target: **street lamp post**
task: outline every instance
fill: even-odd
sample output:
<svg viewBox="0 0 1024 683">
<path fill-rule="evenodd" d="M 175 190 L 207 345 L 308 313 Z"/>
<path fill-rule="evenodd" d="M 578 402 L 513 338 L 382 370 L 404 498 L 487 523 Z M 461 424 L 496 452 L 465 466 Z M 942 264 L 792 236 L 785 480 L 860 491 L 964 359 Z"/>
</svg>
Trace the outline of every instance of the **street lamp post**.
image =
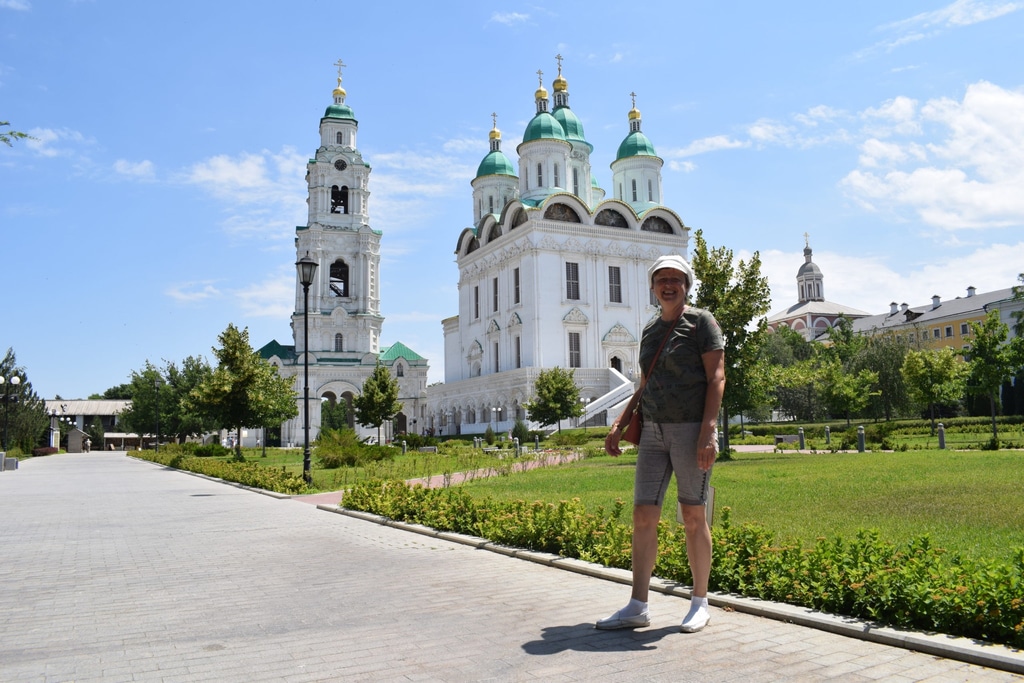
<svg viewBox="0 0 1024 683">
<path fill-rule="evenodd" d="M 18 375 L 13 375 L 8 378 L 0 377 L 0 384 L 4 384 L 4 420 L 3 443 L 3 451 L 6 453 L 8 449 L 8 434 L 9 406 L 12 400 L 17 401 L 18 396 L 11 396 L 11 387 L 20 385 L 21 379 Z"/>
<path fill-rule="evenodd" d="M 303 463 L 303 479 L 307 484 L 312 483 L 309 441 L 309 389 L 308 368 L 309 364 L 308 333 L 308 290 L 314 279 L 314 275 L 318 265 L 316 261 L 310 258 L 308 253 L 296 263 L 300 283 L 303 289 L 304 301 L 303 315 L 304 323 L 303 347 L 304 370 L 303 402 L 304 410 L 304 440 Z"/>
<path fill-rule="evenodd" d="M 155 397 L 156 429 L 155 452 L 159 453 L 160 429 L 160 415 L 159 392 L 160 387 L 162 383 L 160 379 L 154 379 Z"/>
</svg>

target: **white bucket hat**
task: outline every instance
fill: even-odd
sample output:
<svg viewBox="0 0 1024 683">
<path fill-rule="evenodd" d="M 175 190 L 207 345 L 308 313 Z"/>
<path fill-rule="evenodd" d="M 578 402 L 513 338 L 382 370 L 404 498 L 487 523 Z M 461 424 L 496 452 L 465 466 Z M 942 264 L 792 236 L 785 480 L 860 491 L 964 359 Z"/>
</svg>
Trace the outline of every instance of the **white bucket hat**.
<svg viewBox="0 0 1024 683">
<path fill-rule="evenodd" d="M 648 277 L 650 286 L 654 285 L 654 276 L 657 271 L 662 269 L 669 268 L 681 271 L 687 277 L 687 291 L 693 286 L 694 278 L 693 270 L 689 264 L 682 256 L 673 254 L 660 256 L 648 270 Z"/>
</svg>

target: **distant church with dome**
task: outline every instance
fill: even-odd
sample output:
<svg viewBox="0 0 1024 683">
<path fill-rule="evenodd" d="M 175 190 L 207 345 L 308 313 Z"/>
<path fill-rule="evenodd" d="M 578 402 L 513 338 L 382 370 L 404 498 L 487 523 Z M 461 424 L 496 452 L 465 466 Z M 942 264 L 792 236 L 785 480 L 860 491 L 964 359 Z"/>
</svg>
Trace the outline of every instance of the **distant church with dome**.
<svg viewBox="0 0 1024 683">
<path fill-rule="evenodd" d="M 502 136 L 495 119 L 489 138 L 490 148 L 470 183 L 472 226 L 460 231 L 453 247 L 459 272 L 457 313 L 443 320 L 445 381 L 427 388 L 425 425 L 437 435 L 483 433 L 489 426 L 500 433 L 509 430 L 518 418 L 526 421 L 525 404 L 533 398 L 533 385 L 541 371 L 558 367 L 572 370 L 586 408 L 580 424 L 608 424 L 631 394 L 639 378 L 638 343 L 643 327 L 658 312 L 645 275 L 650 264 L 662 254 L 687 254 L 690 230 L 677 213 L 663 204 L 662 161 L 642 129 L 642 118 L 634 100 L 624 123 L 624 137 L 611 164 L 610 198 L 591 166 L 593 147 L 586 138 L 582 121 L 570 107 L 570 92 L 559 57 L 550 99 L 542 77 L 534 96 L 535 111 L 516 150 L 516 164 L 501 148 Z"/>
<path fill-rule="evenodd" d="M 768 327 L 773 331 L 785 326 L 801 334 L 810 342 L 828 333 L 838 322 L 841 317 L 852 321 L 868 316 L 868 313 L 848 306 L 827 301 L 824 297 L 824 277 L 820 268 L 812 260 L 812 250 L 809 245 L 809 236 L 805 233 L 804 263 L 799 267 L 796 278 L 798 297 L 797 303 L 773 314 L 767 319 Z"/>
</svg>

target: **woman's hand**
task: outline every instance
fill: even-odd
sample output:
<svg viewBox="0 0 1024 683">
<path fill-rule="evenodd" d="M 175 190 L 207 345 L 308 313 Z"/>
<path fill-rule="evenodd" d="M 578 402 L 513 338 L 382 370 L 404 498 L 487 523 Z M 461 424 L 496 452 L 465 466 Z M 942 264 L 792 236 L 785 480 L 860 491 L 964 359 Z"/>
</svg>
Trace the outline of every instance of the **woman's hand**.
<svg viewBox="0 0 1024 683">
<path fill-rule="evenodd" d="M 716 459 L 718 450 L 717 445 L 717 437 L 716 428 L 705 426 L 702 427 L 698 440 L 697 462 L 700 469 L 705 472 L 710 470 Z"/>
<path fill-rule="evenodd" d="M 605 452 L 612 456 L 616 457 L 622 453 L 622 452 L 619 446 L 621 435 L 618 425 L 613 425 L 611 430 L 607 436 L 605 442 Z"/>
</svg>

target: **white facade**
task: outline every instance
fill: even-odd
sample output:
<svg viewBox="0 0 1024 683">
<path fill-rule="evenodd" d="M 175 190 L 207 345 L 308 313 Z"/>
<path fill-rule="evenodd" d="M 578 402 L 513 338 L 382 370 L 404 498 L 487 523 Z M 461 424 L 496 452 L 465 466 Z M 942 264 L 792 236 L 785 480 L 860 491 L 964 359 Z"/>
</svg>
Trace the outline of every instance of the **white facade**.
<svg viewBox="0 0 1024 683">
<path fill-rule="evenodd" d="M 647 281 L 647 268 L 659 255 L 687 253 L 689 230 L 675 212 L 660 204 L 662 162 L 640 129 L 640 113 L 635 108 L 629 112 L 630 129 L 612 165 L 614 182 L 628 189 L 604 201 L 604 191 L 593 183 L 590 162 L 591 148 L 575 115 L 568 106 L 568 86 L 560 71 L 553 85 L 555 110 L 549 114 L 546 88 L 540 86 L 535 95 L 536 113 L 517 148 L 519 177 L 512 175 L 513 164 L 500 152 L 500 131 L 491 130 L 491 149 L 472 182 L 474 227 L 463 230 L 455 246 L 459 274 L 459 313 L 442 322 L 445 340 L 445 383 L 428 388 L 428 425 L 441 435 L 509 430 L 517 419 L 525 419 L 524 403 L 532 399 L 534 381 L 541 369 L 572 368 L 588 410 L 582 420 L 606 425 L 610 413 L 633 393 L 633 378 L 639 379 L 638 344 L 643 327 L 657 313 Z M 517 188 L 509 202 L 488 212 L 487 192 Z"/>
<path fill-rule="evenodd" d="M 296 260 L 309 256 L 319 264 L 308 292 L 308 344 L 303 335 L 306 308 L 303 288 L 296 273 L 295 307 L 291 322 L 294 345 L 289 347 L 272 342 L 261 349 L 261 355 L 278 368 L 283 376 L 294 377 L 300 415 L 282 425 L 282 445 L 303 443 L 303 381 L 305 356 L 308 352 L 311 441 L 320 433 L 320 399 L 348 401 L 349 423 L 363 434 L 376 434 L 376 430 L 354 424 L 350 400 L 358 395 L 378 361 L 389 367 L 400 388 L 403 410 L 396 420 L 396 431 L 412 430 L 424 414 L 428 362 L 400 343 L 381 349 L 381 331 L 384 318 L 380 313 L 380 257 L 381 231 L 371 228 L 369 209 L 369 178 L 371 170 L 356 147 L 358 123 L 350 107 L 346 105 L 339 69 L 338 84 L 333 93 L 334 100 L 319 122 L 320 146 L 307 164 L 308 206 L 308 225 L 296 227 Z M 388 425 L 384 434 L 392 436 Z"/>
</svg>

